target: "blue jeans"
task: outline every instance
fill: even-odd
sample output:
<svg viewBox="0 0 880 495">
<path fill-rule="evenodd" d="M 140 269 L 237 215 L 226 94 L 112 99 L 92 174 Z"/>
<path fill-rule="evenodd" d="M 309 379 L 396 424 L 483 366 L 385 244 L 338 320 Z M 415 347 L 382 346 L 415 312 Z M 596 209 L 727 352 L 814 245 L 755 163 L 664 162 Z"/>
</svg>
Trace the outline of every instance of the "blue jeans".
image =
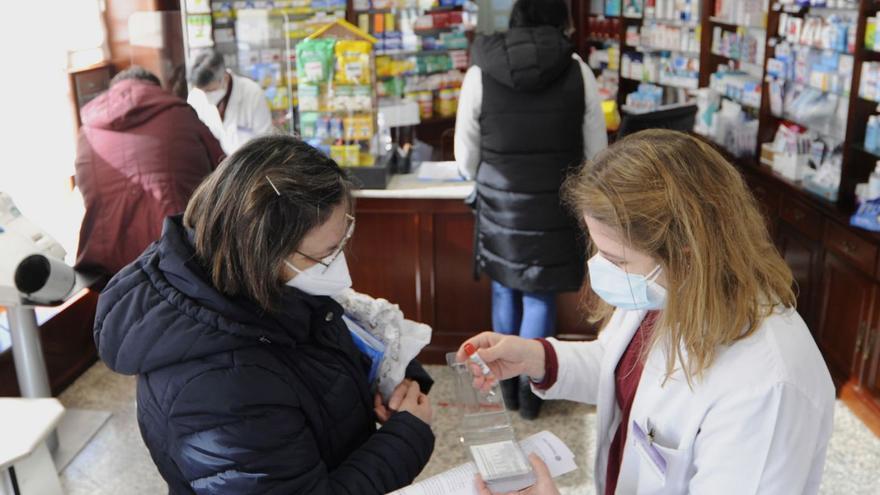
<svg viewBox="0 0 880 495">
<path fill-rule="evenodd" d="M 492 280 L 492 315 L 493 331 L 509 335 L 517 335 L 527 339 L 551 336 L 555 334 L 556 320 L 556 294 L 551 292 L 530 293 L 509 288 Z"/>
</svg>

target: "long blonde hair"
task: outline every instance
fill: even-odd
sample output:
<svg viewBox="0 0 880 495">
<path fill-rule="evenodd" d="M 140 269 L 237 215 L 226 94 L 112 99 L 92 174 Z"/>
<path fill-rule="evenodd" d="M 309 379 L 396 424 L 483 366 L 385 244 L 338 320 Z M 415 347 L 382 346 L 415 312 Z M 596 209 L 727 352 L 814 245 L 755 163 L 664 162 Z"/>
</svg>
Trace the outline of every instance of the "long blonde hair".
<svg viewBox="0 0 880 495">
<path fill-rule="evenodd" d="M 737 170 L 710 145 L 688 134 L 666 130 L 647 130 L 628 136 L 600 153 L 569 178 L 563 188 L 563 197 L 579 218 L 587 215 L 617 230 L 628 245 L 659 260 L 667 280 L 667 302 L 655 328 L 651 347 L 659 343 L 665 350 L 667 379 L 674 371 L 679 362 L 689 383 L 712 365 L 719 346 L 728 345 L 755 332 L 763 320 L 779 306 L 793 308 L 796 303 L 791 272 L 773 245 L 756 203 Z M 606 319 L 613 308 L 599 304 L 592 315 L 597 320 Z"/>
</svg>

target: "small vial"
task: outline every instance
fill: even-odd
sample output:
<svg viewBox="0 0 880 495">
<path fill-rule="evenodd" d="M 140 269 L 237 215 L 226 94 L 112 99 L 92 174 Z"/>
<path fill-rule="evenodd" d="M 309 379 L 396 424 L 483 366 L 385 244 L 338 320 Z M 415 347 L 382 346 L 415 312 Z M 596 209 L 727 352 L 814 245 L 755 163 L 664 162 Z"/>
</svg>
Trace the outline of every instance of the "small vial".
<svg viewBox="0 0 880 495">
<path fill-rule="evenodd" d="M 491 374 L 491 370 L 485 361 L 477 354 L 476 349 L 472 344 L 468 343 L 464 345 L 464 350 L 470 361 L 478 366 L 483 376 L 487 376 Z M 497 393 L 491 388 L 488 393 L 489 397 L 495 398 Z"/>
<path fill-rule="evenodd" d="M 464 350 L 470 361 L 477 365 L 479 367 L 482 374 L 484 377 L 492 373 L 489 367 L 481 357 L 477 354 L 476 349 L 471 343 L 464 344 Z"/>
</svg>

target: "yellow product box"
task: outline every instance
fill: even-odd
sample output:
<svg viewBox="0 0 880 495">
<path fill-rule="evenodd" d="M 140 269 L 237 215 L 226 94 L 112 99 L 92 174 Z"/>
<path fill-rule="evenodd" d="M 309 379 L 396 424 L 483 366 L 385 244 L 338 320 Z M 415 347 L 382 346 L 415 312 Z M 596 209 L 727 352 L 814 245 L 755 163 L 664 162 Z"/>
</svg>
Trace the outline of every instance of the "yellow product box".
<svg viewBox="0 0 880 495">
<path fill-rule="evenodd" d="M 372 47 L 370 43 L 366 41 L 356 40 L 340 40 L 335 43 L 336 72 L 335 77 L 335 81 L 340 84 L 369 84 L 372 77 L 370 66 L 370 55 L 372 51 Z"/>
<path fill-rule="evenodd" d="M 356 144 L 350 145 L 344 145 L 343 148 L 343 163 L 347 166 L 358 166 L 360 161 L 360 146 Z"/>
<path fill-rule="evenodd" d="M 364 151 L 360 151 L 359 154 L 360 155 L 359 162 L 359 166 L 363 166 L 367 167 L 375 165 L 375 157 L 371 153 Z"/>
<path fill-rule="evenodd" d="M 446 117 L 447 116 L 451 116 L 455 114 L 457 109 L 457 102 L 456 91 L 451 88 L 446 88 L 438 91 L 438 97 L 435 101 L 435 109 L 438 115 Z"/>
<path fill-rule="evenodd" d="M 330 145 L 330 157 L 341 166 L 360 166 L 360 146 L 356 144 L 349 145 Z"/>
<path fill-rule="evenodd" d="M 389 56 L 377 56 L 376 59 L 376 69 L 377 77 L 389 77 L 397 74 L 394 69 L 396 65 L 395 61 Z"/>
<path fill-rule="evenodd" d="M 373 135 L 373 130 L 372 117 L 369 115 L 357 115 L 350 117 L 343 118 L 345 137 L 346 140 L 369 140 Z"/>
<path fill-rule="evenodd" d="M 330 145 L 330 155 L 332 159 L 340 165 L 345 165 L 344 161 L 345 155 L 346 150 L 344 145 Z"/>
<path fill-rule="evenodd" d="M 601 106 L 605 120 L 607 131 L 615 131 L 619 128 L 620 122 L 620 116 L 617 107 L 616 101 L 612 100 L 606 100 L 601 102 Z"/>
<path fill-rule="evenodd" d="M 284 110 L 288 109 L 290 102 L 289 95 L 286 87 L 279 87 L 274 93 L 270 102 L 270 109 L 275 110 Z"/>
</svg>

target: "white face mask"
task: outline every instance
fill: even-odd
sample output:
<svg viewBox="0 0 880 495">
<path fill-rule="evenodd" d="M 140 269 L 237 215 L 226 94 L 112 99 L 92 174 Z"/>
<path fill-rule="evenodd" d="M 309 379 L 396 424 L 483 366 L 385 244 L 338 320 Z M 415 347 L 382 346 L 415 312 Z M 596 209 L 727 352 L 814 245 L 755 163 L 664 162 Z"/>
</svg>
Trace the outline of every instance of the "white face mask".
<svg viewBox="0 0 880 495">
<path fill-rule="evenodd" d="M 222 83 L 219 88 L 209 91 L 205 91 L 205 96 L 207 96 L 209 101 L 212 105 L 217 106 L 226 94 L 226 90 L 229 89 L 228 82 L 226 82 L 225 76 Z"/>
<path fill-rule="evenodd" d="M 598 295 L 607 303 L 618 308 L 629 310 L 647 310 L 662 309 L 666 303 L 666 289 L 656 282 L 661 270 L 659 265 L 647 275 L 631 274 L 614 264 L 599 254 L 597 254 L 588 261 L 588 266 L 591 288 Z"/>
<path fill-rule="evenodd" d="M 213 91 L 205 91 L 205 94 L 208 98 L 208 102 L 212 105 L 217 106 L 226 94 L 226 89 L 216 89 Z"/>
<path fill-rule="evenodd" d="M 295 271 L 298 275 L 288 281 L 287 285 L 299 289 L 308 294 L 319 296 L 330 296 L 335 295 L 353 286 L 344 253 L 341 253 L 337 256 L 332 255 L 322 260 L 326 265 L 319 263 L 305 270 L 300 270 L 286 260 L 284 261 L 291 270 Z"/>
</svg>

